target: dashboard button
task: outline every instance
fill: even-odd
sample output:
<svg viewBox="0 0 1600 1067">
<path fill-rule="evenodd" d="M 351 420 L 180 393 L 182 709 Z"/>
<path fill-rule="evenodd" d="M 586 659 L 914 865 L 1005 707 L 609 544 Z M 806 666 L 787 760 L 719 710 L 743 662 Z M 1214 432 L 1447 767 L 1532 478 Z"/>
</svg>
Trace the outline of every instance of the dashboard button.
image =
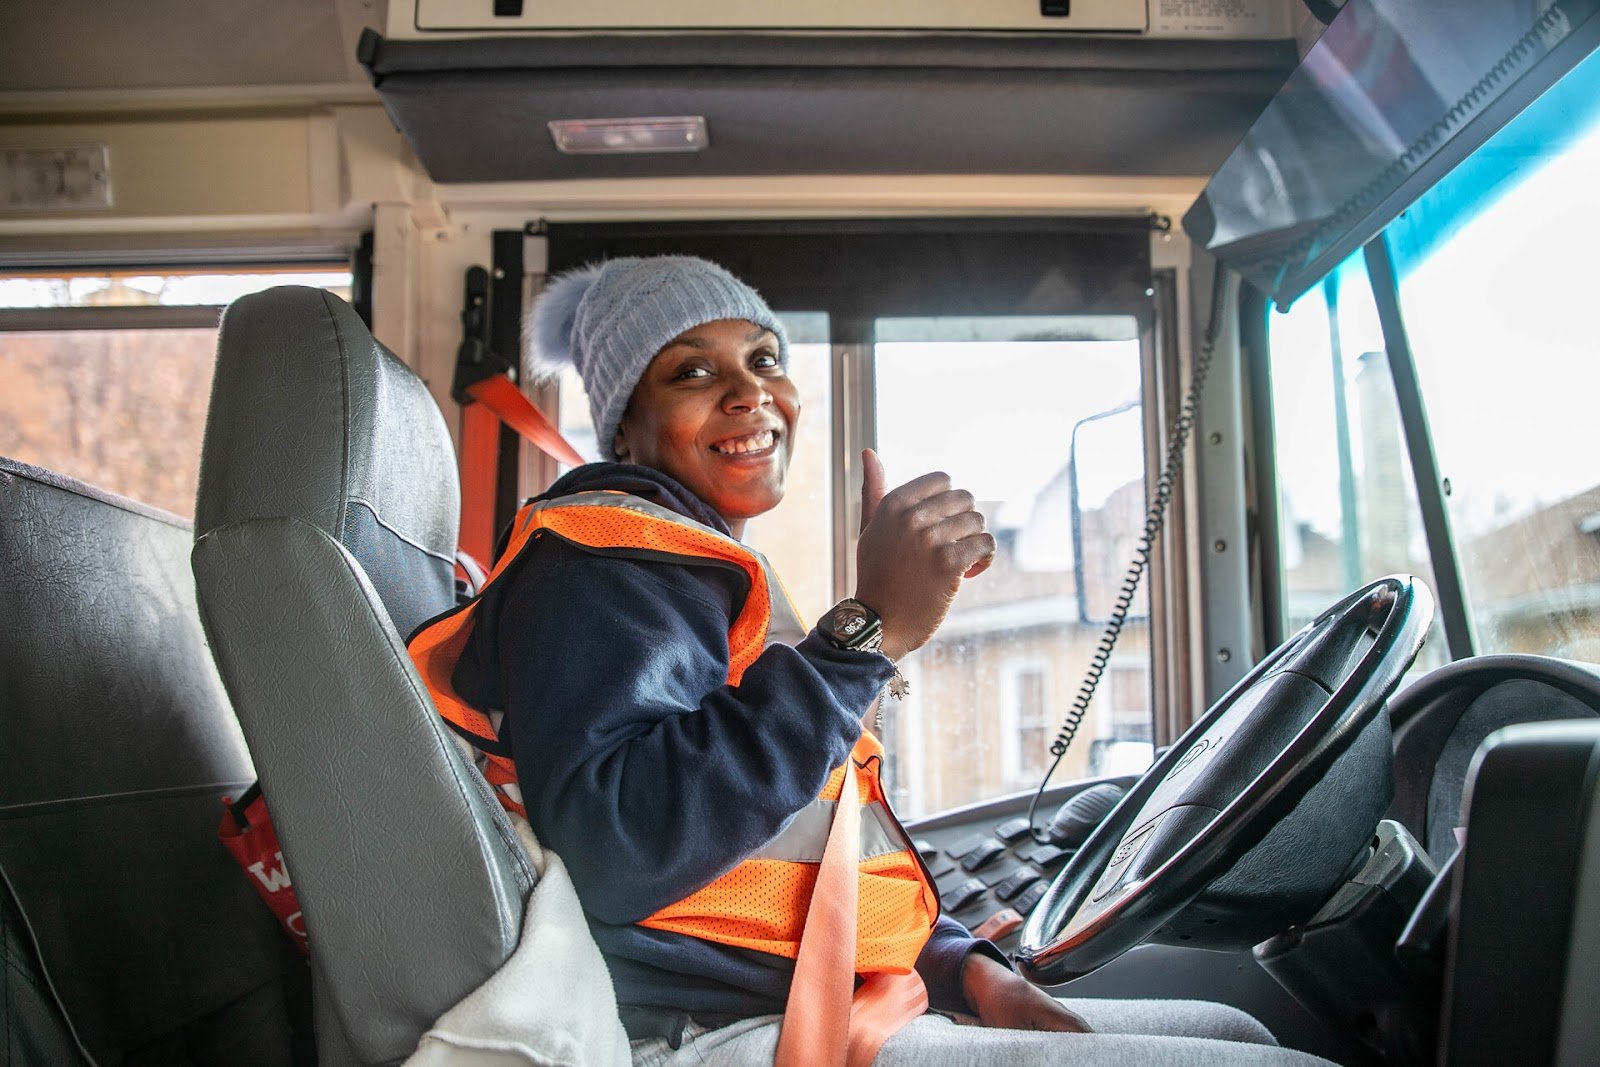
<svg viewBox="0 0 1600 1067">
<path fill-rule="evenodd" d="M 1007 860 L 993 865 L 980 872 L 978 876 L 986 885 L 993 887 L 1007 879 L 1023 869 L 1022 865 Z"/>
<path fill-rule="evenodd" d="M 1063 860 L 1072 854 L 1072 850 L 1066 850 L 1054 845 L 1042 845 L 1032 851 L 1025 858 L 1041 867 L 1048 867 Z"/>
<path fill-rule="evenodd" d="M 914 838 L 913 844 L 919 855 L 926 861 L 928 861 L 938 854 L 938 847 L 933 843 L 925 838 Z"/>
<path fill-rule="evenodd" d="M 967 853 L 961 861 L 961 866 L 968 871 L 976 871 L 992 862 L 1006 851 L 1006 846 L 1002 841 L 992 838 L 983 841 L 978 847 Z"/>
<path fill-rule="evenodd" d="M 943 894 L 940 901 L 942 908 L 948 912 L 955 912 L 969 906 L 985 894 L 987 888 L 982 881 L 974 878 L 961 883 Z"/>
<path fill-rule="evenodd" d="M 955 860 L 960 860 L 990 838 L 984 835 L 974 835 L 962 839 L 945 849 L 945 854 Z"/>
<path fill-rule="evenodd" d="M 1018 912 L 1025 916 L 1031 912 L 1043 897 L 1048 888 L 1048 883 L 1040 881 L 1028 888 L 1012 902 L 1012 907 Z"/>
<path fill-rule="evenodd" d="M 1041 875 L 1037 872 L 1027 867 L 1016 872 L 995 887 L 995 896 L 1002 901 L 1009 901 L 1023 890 L 1039 880 Z"/>
<path fill-rule="evenodd" d="M 1024 917 L 1012 908 L 1006 908 L 992 915 L 972 931 L 974 937 L 993 941 L 997 941 L 1016 931 L 1024 923 Z"/>
<path fill-rule="evenodd" d="M 1005 821 L 994 828 L 994 835 L 1001 840 L 1009 844 L 1028 835 L 1030 827 L 1029 819 L 1025 816 L 1018 817 Z"/>
</svg>

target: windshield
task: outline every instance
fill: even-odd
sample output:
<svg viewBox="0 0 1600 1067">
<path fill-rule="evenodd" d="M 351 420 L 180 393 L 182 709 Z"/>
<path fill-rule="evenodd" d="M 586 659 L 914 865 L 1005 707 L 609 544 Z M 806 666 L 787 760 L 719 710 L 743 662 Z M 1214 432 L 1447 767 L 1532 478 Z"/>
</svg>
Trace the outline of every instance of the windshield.
<svg viewBox="0 0 1600 1067">
<path fill-rule="evenodd" d="M 1406 211 L 1383 235 L 1396 266 L 1400 307 L 1440 472 L 1439 491 L 1445 502 L 1476 653 L 1520 652 L 1593 660 L 1600 652 L 1600 465 L 1593 457 L 1592 409 L 1600 388 L 1600 344 L 1594 328 L 1592 248 L 1600 235 L 1600 219 L 1585 209 L 1600 181 L 1600 55 L 1576 68 Z M 1270 322 L 1271 384 L 1277 425 L 1273 453 L 1278 478 L 1286 629 L 1292 632 L 1347 589 L 1391 571 L 1411 572 L 1436 589 L 1386 345 L 1363 256 L 1358 252 Z M 1418 666 L 1433 667 L 1446 659 L 1438 621 Z"/>
<path fill-rule="evenodd" d="M 1524 652 L 1594 660 L 1600 656 L 1600 462 L 1595 458 L 1594 408 L 1600 393 L 1600 336 L 1597 332 L 1593 250 L 1600 241 L 1600 217 L 1591 209 L 1600 180 L 1600 60 L 1599 53 L 1574 70 L 1411 209 L 1387 234 L 1398 267 L 1400 301 L 1430 420 L 1479 653 Z"/>
</svg>

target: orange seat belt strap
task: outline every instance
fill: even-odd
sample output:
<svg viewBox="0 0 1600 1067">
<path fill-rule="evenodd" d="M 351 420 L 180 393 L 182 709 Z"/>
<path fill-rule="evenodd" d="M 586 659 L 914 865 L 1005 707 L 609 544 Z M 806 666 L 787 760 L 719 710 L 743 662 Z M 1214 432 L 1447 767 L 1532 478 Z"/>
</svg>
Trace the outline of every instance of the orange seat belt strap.
<svg viewBox="0 0 1600 1067">
<path fill-rule="evenodd" d="M 495 540 L 495 508 L 501 423 L 505 424 L 547 455 L 574 468 L 586 462 L 544 414 L 503 374 L 496 374 L 468 385 L 464 391 L 472 402 L 464 402 L 460 452 L 461 511 L 459 548 L 481 563 L 492 563 Z"/>
<path fill-rule="evenodd" d="M 855 969 L 858 925 L 860 796 L 854 759 L 847 759 L 841 791 L 808 909 L 775 1055 L 775 1067 L 867 1067 L 889 1036 L 927 1009 L 926 989 L 915 971 L 903 975 L 874 974 L 857 990 Z"/>
<path fill-rule="evenodd" d="M 552 458 L 571 467 L 581 466 L 586 462 L 546 416 L 505 375 L 497 375 L 477 381 L 466 389 L 467 393 L 494 413 L 502 421 L 530 443 Z"/>
<path fill-rule="evenodd" d="M 494 514 L 497 478 L 497 459 L 500 437 L 500 421 L 491 410 L 477 404 L 470 404 L 462 412 L 460 472 L 461 502 L 459 548 L 478 561 L 491 561 L 495 539 Z"/>
<path fill-rule="evenodd" d="M 851 1005 L 847 1067 L 869 1067 L 885 1041 L 912 1020 L 926 1013 L 929 1005 L 926 987 L 917 971 L 901 974 L 882 972 L 870 975 L 856 991 Z"/>
</svg>

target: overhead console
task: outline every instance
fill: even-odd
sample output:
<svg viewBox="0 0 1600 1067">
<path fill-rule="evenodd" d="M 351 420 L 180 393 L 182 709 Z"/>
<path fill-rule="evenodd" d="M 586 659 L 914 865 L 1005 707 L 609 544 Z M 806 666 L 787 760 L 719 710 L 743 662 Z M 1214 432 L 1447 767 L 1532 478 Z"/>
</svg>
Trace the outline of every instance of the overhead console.
<svg viewBox="0 0 1600 1067">
<path fill-rule="evenodd" d="M 1303 8 L 1294 0 L 810 0 L 706 0 L 692 6 L 635 0 L 570 4 L 540 0 L 395 0 L 385 35 L 366 34 L 359 54 L 392 118 L 435 180 L 449 182 L 728 175 L 1020 173 L 1202 177 L 1213 172 L 1282 83 L 1297 59 L 1293 33 Z M 637 119 L 679 119 L 661 128 L 637 125 Z"/>
</svg>

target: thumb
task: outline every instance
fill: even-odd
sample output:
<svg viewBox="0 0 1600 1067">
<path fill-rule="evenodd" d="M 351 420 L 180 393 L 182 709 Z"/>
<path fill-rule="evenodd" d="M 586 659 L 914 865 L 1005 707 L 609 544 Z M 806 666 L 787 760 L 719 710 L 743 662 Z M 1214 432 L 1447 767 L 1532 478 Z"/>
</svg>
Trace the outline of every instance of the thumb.
<svg viewBox="0 0 1600 1067">
<path fill-rule="evenodd" d="M 879 504 L 885 494 L 885 472 L 881 459 L 873 449 L 864 449 L 862 453 L 863 478 L 862 485 L 861 528 L 864 530 L 875 514 Z"/>
<path fill-rule="evenodd" d="M 971 579 L 985 572 L 991 565 L 994 561 L 994 553 L 985 556 L 969 568 L 963 575 L 963 579 Z"/>
</svg>

